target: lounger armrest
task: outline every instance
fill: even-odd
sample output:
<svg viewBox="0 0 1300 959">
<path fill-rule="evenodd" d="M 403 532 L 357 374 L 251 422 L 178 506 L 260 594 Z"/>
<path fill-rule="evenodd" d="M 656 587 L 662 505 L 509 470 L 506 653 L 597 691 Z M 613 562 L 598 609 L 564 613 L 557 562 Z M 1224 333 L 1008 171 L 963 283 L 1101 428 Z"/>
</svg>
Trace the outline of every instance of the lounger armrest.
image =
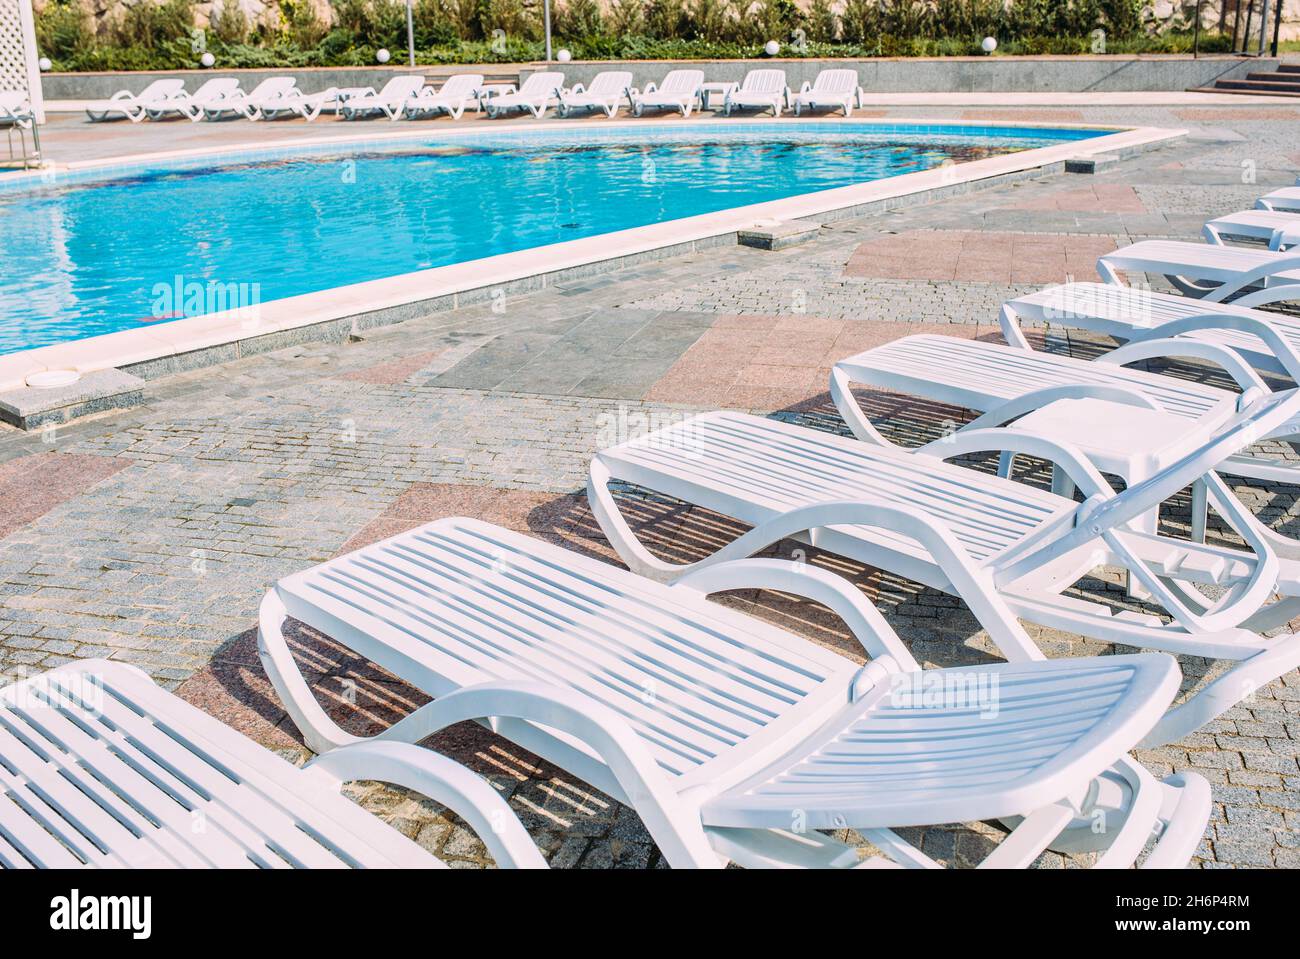
<svg viewBox="0 0 1300 959">
<path fill-rule="evenodd" d="M 438 731 L 461 722 L 487 720 L 520 720 L 546 730 L 566 734 L 588 746 L 606 767 L 629 804 L 633 806 L 664 853 L 700 867 L 720 867 L 722 863 L 704 833 L 698 812 L 684 803 L 642 739 L 623 716 L 603 704 L 571 688 L 534 681 L 496 681 L 465 687 L 428 703 L 371 740 L 415 743 Z"/>
<path fill-rule="evenodd" d="M 584 93 L 586 88 L 580 81 L 567 91 L 569 94 L 576 95 Z M 557 93 L 561 95 L 565 92 L 561 88 L 557 88 Z"/>
<path fill-rule="evenodd" d="M 1083 453 L 1072 446 L 1040 434 L 1018 429 L 990 428 L 971 429 L 967 428 L 929 443 L 915 450 L 915 454 L 932 456 L 944 460 L 973 453 L 997 451 L 1031 456 L 1051 462 L 1062 468 L 1086 497 L 1099 497 L 1109 499 L 1115 495 L 1114 490 Z"/>
<path fill-rule="evenodd" d="M 919 665 L 877 609 L 847 580 L 808 563 L 773 559 L 744 559 L 691 570 L 676 580 L 674 587 L 697 591 L 705 595 L 732 590 L 757 588 L 770 589 L 803 597 L 827 607 L 840 617 L 873 660 L 889 658 L 903 671 L 920 670 Z"/>
<path fill-rule="evenodd" d="M 1275 326 L 1271 322 L 1254 317 L 1230 313 L 1210 313 L 1162 323 L 1152 331 L 1160 334 L 1159 339 L 1168 339 L 1203 330 L 1232 330 L 1251 334 L 1263 342 L 1296 382 L 1300 384 L 1300 355 L 1291 343 L 1282 337 Z M 1221 361 L 1234 363 L 1233 368 L 1224 367 L 1236 379 L 1236 364 L 1241 362 L 1240 356 L 1233 350 L 1223 348 L 1229 355 Z M 1236 380 L 1245 390 L 1248 386 L 1242 379 L 1249 379 L 1251 385 L 1264 385 L 1256 376 Z M 1206 352 L 1202 357 L 1220 362 L 1217 358 Z M 1110 353 L 1101 358 L 1109 361 Z"/>
<path fill-rule="evenodd" d="M 1110 384 L 1081 383 L 1055 386 L 1038 389 L 1006 401 L 990 409 L 962 428 L 970 431 L 1004 426 L 1014 420 L 1059 400 L 1089 398 L 1151 410 L 1159 410 L 1157 404 L 1147 396 L 1130 387 Z"/>
<path fill-rule="evenodd" d="M 812 91 L 813 87 L 810 81 L 804 81 L 800 89 L 800 95 L 808 93 Z"/>
<path fill-rule="evenodd" d="M 423 747 L 401 742 L 375 742 L 371 741 L 343 747 L 315 759 L 307 765 L 342 782 L 363 780 L 391 783 L 415 791 L 447 807 L 467 822 L 488 848 L 498 866 L 518 868 L 547 868 L 547 863 L 515 814 L 487 781 L 459 763 Z"/>
<path fill-rule="evenodd" d="M 641 92 L 642 95 L 647 95 L 657 91 L 659 86 L 653 81 L 651 81 L 645 86 Z"/>
<path fill-rule="evenodd" d="M 1095 362 L 1120 366 L 1152 358 L 1192 357 L 1218 364 L 1246 394 L 1255 391 L 1264 394 L 1271 392 L 1265 383 L 1249 364 L 1235 350 L 1205 341 L 1178 337 L 1170 330 L 1170 335 L 1152 339 L 1143 339 L 1128 343 L 1099 357 Z M 1295 377 L 1300 371 L 1300 357 L 1275 334 L 1273 339 L 1284 348 L 1286 356 L 1279 355 L 1278 359 L 1286 365 L 1289 359 L 1294 365 L 1295 373 L 1289 365 L 1288 372 Z M 1250 331 L 1263 338 L 1269 329 L 1266 323 L 1258 323 L 1257 329 Z M 1179 321 L 1161 326 L 1162 334 L 1170 326 L 1177 326 Z M 1223 323 L 1213 324 L 1222 327 Z"/>
</svg>

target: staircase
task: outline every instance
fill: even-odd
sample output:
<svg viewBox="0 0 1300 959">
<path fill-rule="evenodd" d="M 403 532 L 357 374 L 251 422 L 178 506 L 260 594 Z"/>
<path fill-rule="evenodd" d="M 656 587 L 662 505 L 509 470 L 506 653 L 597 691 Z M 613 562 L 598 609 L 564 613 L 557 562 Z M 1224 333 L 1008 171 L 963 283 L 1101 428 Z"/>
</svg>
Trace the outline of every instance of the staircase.
<svg viewBox="0 0 1300 959">
<path fill-rule="evenodd" d="M 1211 87 L 1194 88 L 1194 92 L 1204 92 L 1257 95 L 1300 98 L 1300 64 L 1280 64 L 1275 72 L 1249 72 L 1244 79 L 1220 79 Z"/>
</svg>

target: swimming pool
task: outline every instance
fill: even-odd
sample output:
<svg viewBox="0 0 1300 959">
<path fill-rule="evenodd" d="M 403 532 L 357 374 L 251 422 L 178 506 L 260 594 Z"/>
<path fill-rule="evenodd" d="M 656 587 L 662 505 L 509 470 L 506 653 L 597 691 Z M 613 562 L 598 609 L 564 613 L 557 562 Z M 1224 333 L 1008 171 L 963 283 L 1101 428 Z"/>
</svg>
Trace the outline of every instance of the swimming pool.
<svg viewBox="0 0 1300 959">
<path fill-rule="evenodd" d="M 358 144 L 332 143 L 288 152 L 183 160 L 0 191 L 0 257 L 5 275 L 0 290 L 0 354 L 211 313 L 742 206 L 898 176 L 940 166 L 1102 136 L 1106 130 L 788 122 L 777 125 L 748 123 L 507 132 Z"/>
</svg>

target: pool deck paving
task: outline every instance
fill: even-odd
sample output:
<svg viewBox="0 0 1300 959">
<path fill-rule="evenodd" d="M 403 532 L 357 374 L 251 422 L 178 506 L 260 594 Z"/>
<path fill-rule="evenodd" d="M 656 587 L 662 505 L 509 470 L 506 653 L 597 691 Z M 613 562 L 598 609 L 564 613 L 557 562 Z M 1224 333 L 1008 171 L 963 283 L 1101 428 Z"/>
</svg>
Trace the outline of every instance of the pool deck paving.
<svg viewBox="0 0 1300 959">
<path fill-rule="evenodd" d="M 826 392 L 830 365 L 846 355 L 919 331 L 998 340 L 997 309 L 1004 298 L 1069 278 L 1092 279 L 1098 253 L 1146 237 L 1195 238 L 1205 218 L 1247 207 L 1263 191 L 1292 184 L 1300 157 L 1300 106 L 1213 106 L 1124 106 L 1026 107 L 1027 119 L 1190 127 L 1190 135 L 1091 176 L 1057 175 L 826 227 L 809 243 L 773 253 L 737 246 L 658 261 L 366 332 L 346 343 L 310 343 L 147 382 L 144 405 L 33 433 L 0 425 L 0 671 L 16 677 L 80 657 L 105 656 L 136 664 L 187 699 L 297 762 L 308 755 L 258 663 L 256 607 L 276 578 L 445 514 L 480 517 L 616 563 L 581 494 L 592 453 L 645 427 L 718 407 L 748 410 L 827 430 L 846 431 Z M 1157 774 L 1193 769 L 1214 784 L 1215 813 L 1195 861 L 1205 867 L 1300 867 L 1300 674 L 1292 672 L 1181 743 L 1137 754 Z M 644 868 L 665 864 L 635 813 L 478 726 L 464 724 L 428 741 L 489 777 L 520 815 L 554 866 Z M 989 639 L 958 601 L 896 577 L 813 552 L 809 559 L 850 578 L 880 607 L 919 660 L 930 666 L 996 661 Z M 47 155 L 60 162 L 159 150 L 349 132 L 360 123 L 93 124 L 57 113 L 43 135 Z M 353 732 L 374 733 L 424 700 L 421 695 L 306 628 L 292 626 L 294 649 L 329 713 Z M 486 852 L 460 820 L 427 801 L 387 787 L 358 783 L 354 796 L 457 867 L 485 865 Z M 655 551 L 682 561 L 703 555 L 741 529 L 718 517 L 628 495 L 628 514 Z M 748 591 L 720 599 L 860 660 L 856 643 L 824 609 L 777 594 Z M 865 391 L 860 398 L 881 427 L 906 444 L 920 443 L 969 413 Z M 964 824 L 907 832 L 930 856 L 955 865 L 977 861 L 1003 832 L 996 824 Z M 1271 525 L 1295 534 L 1298 510 L 1292 489 L 1236 486 Z M 1030 629 L 1050 656 L 1104 654 L 1112 648 L 1050 629 Z M 1103 346 L 1095 338 L 1054 329 L 1033 334 L 1044 348 L 1090 356 Z M 887 106 L 887 115 L 961 118 L 970 106 Z M 1187 690 L 1214 673 L 1210 663 L 1182 657 Z M 1161 520 L 1178 530 L 1188 518 L 1185 497 L 1169 505 Z M 1094 585 L 1118 605 L 1126 601 L 1114 575 Z M 1038 865 L 1069 868 L 1087 861 L 1047 853 Z"/>
</svg>

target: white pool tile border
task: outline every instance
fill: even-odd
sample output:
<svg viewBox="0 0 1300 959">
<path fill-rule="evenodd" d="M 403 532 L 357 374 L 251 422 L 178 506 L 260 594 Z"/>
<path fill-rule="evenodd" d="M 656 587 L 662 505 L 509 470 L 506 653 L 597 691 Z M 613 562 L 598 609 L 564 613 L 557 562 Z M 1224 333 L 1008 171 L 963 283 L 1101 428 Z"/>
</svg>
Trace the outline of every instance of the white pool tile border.
<svg viewBox="0 0 1300 959">
<path fill-rule="evenodd" d="M 106 334 L 0 356 L 0 390 L 22 387 L 28 375 L 42 370 L 72 368 L 84 373 L 100 369 L 129 367 L 319 325 L 330 324 L 398 307 L 496 288 L 602 262 L 623 260 L 662 249 L 718 240 L 761 219 L 801 219 L 1063 163 L 1071 157 L 1132 151 L 1186 134 L 1185 129 L 1131 128 L 1094 137 L 853 185 L 608 233 L 262 303 L 256 321 L 233 313 L 218 313 Z M 68 164 L 63 172 L 92 174 L 193 158 L 224 161 L 349 146 L 429 139 L 428 129 L 387 134 L 287 140 L 247 147 L 172 151 Z M 962 128 L 972 133 L 1018 129 L 1115 129 L 1113 125 L 971 122 L 895 119 L 798 119 L 796 123 L 887 127 L 904 126 L 917 130 Z M 711 120 L 664 123 L 621 120 L 583 124 L 581 129 L 618 130 L 667 127 L 679 131 L 694 125 L 706 129 L 720 122 Z M 540 124 L 506 122 L 492 132 L 537 133 Z M 735 126 L 790 125 L 789 119 L 745 119 Z M 449 138 L 485 133 L 480 129 L 438 131 Z M 22 177 L 28 181 L 41 179 L 38 172 Z"/>
</svg>

